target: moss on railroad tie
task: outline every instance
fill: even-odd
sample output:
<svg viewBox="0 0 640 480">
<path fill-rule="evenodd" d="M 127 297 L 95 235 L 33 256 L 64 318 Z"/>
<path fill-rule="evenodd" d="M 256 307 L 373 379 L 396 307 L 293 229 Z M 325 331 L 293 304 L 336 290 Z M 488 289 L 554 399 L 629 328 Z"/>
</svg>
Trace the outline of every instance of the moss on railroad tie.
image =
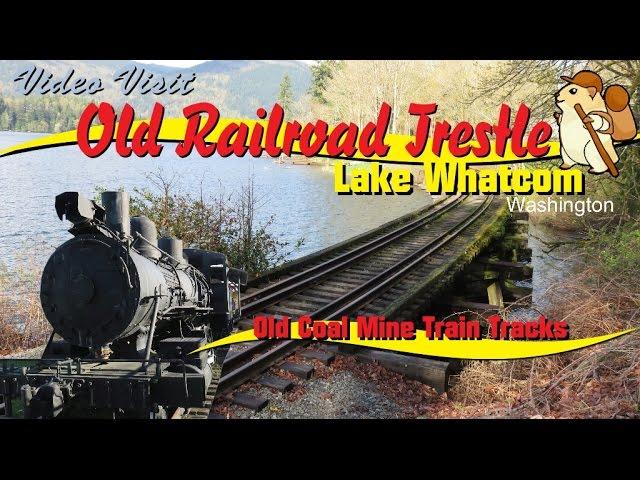
<svg viewBox="0 0 640 480">
<path fill-rule="evenodd" d="M 459 251 L 458 255 L 452 255 L 450 261 L 436 268 L 425 278 L 408 291 L 401 295 L 383 311 L 380 315 L 393 319 L 410 305 L 419 300 L 424 304 L 428 302 L 451 284 L 456 276 L 484 250 L 497 240 L 505 235 L 510 214 L 507 203 L 499 196 L 485 213 L 481 215 L 477 221 L 483 223 L 479 230 L 469 238 L 465 234 L 458 238 L 467 238 L 467 246 Z M 470 229 L 477 224 L 474 222 Z"/>
</svg>

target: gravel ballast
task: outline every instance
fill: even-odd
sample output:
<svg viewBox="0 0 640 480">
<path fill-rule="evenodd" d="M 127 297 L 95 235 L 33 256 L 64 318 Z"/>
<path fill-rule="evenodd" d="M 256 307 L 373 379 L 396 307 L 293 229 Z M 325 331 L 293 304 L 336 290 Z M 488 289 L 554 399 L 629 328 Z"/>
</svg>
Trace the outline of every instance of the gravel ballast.
<svg viewBox="0 0 640 480">
<path fill-rule="evenodd" d="M 269 404 L 259 412 L 254 412 L 249 409 L 236 406 L 230 406 L 233 418 L 275 419 L 282 418 L 310 418 L 331 419 L 342 418 L 346 419 L 359 418 L 402 418 L 401 409 L 396 403 L 373 390 L 363 381 L 348 372 L 340 372 L 327 379 L 321 378 L 314 378 L 305 382 L 303 395 L 299 398 L 294 400 L 287 400 L 289 395 L 256 386 L 252 386 L 243 391 L 247 393 L 257 394 L 269 400 Z"/>
<path fill-rule="evenodd" d="M 237 391 L 259 396 L 269 400 L 267 406 L 258 412 L 233 404 L 229 395 L 215 400 L 213 411 L 227 418 L 252 419 L 378 419 L 414 418 L 425 415 L 446 397 L 437 394 L 432 388 L 414 380 L 410 380 L 375 363 L 360 363 L 351 355 L 340 355 L 332 365 L 326 366 L 320 362 L 305 359 L 295 354 L 289 361 L 311 364 L 316 368 L 314 374 L 310 380 L 302 380 L 275 367 L 269 370 L 269 374 L 288 378 L 296 384 L 289 392 L 279 392 L 251 382 L 240 387 Z"/>
</svg>

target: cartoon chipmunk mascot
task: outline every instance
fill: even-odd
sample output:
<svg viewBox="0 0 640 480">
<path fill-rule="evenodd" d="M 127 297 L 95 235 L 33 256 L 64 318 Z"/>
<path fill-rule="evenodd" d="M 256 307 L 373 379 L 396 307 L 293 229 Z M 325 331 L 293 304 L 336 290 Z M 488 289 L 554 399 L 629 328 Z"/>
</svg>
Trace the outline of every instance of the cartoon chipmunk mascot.
<svg viewBox="0 0 640 480">
<path fill-rule="evenodd" d="M 572 77 L 561 76 L 561 79 L 569 83 L 555 94 L 557 106 L 561 109 L 561 113 L 555 112 L 554 116 L 559 126 L 562 162 L 561 169 L 569 169 L 575 164 L 590 166 L 589 173 L 600 174 L 608 171 L 615 177 L 619 174 L 615 165 L 618 161 L 618 156 L 612 141 L 628 140 L 635 137 L 637 131 L 636 124 L 629 103 L 629 95 L 625 88 L 619 85 L 610 85 L 603 93 L 603 81 L 597 73 L 585 69 Z"/>
</svg>

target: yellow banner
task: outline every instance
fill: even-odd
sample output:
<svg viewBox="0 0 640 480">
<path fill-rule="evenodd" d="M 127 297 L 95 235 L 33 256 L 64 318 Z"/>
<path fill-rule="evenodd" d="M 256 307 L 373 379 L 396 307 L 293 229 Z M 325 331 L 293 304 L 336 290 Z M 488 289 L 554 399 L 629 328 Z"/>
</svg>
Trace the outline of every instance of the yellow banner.
<svg viewBox="0 0 640 480">
<path fill-rule="evenodd" d="M 350 340 L 322 340 L 355 345 L 365 347 L 394 351 L 404 353 L 438 357 L 477 360 L 501 360 L 518 359 L 551 355 L 580 349 L 608 341 L 639 330 L 634 328 L 602 336 L 578 339 L 562 340 L 538 340 L 534 341 L 518 340 L 494 340 L 490 339 L 472 340 L 428 339 L 424 330 L 416 330 L 416 338 L 412 340 L 363 340 L 358 337 L 357 322 L 350 322 Z M 195 353 L 213 348 L 239 343 L 258 341 L 252 329 L 239 332 L 203 346 L 190 353 Z M 296 328 L 291 330 L 291 339 L 301 340 Z"/>
<path fill-rule="evenodd" d="M 414 137 L 409 135 L 387 134 L 384 142 L 390 147 L 388 153 L 385 157 L 374 156 L 366 157 L 358 150 L 352 158 L 345 155 L 330 157 L 368 161 L 379 161 L 388 163 L 420 165 L 431 162 L 463 162 L 469 165 L 483 165 L 539 161 L 559 156 L 560 148 L 559 142 L 548 142 L 549 152 L 543 157 L 535 157 L 529 154 L 523 157 L 519 157 L 514 154 L 509 140 L 504 155 L 498 156 L 495 152 L 495 142 L 491 141 L 491 152 L 488 156 L 480 158 L 474 155 L 473 150 L 467 155 L 462 158 L 455 157 L 449 152 L 447 140 L 445 141 L 440 155 L 436 156 L 432 151 L 432 139 L 428 140 L 427 145 L 422 155 L 416 158 L 412 157 L 405 148 L 408 143 L 414 141 Z M 18 144 L 0 151 L 0 157 L 3 157 L 29 151 L 77 144 L 77 130 L 72 130 L 65 132 L 46 136 Z M 182 142 L 184 140 L 188 121 L 186 118 L 167 118 L 162 121 L 158 137 L 160 143 Z M 244 123 L 251 129 L 259 123 L 266 128 L 268 122 L 246 119 L 221 118 L 216 127 L 206 138 L 206 142 L 217 142 L 222 131 L 230 125 Z M 103 126 L 93 126 L 89 132 L 89 141 L 96 141 L 100 139 L 103 131 Z M 143 122 L 149 122 L 149 120 L 134 121 L 126 140 L 131 140 L 138 126 Z M 300 154 L 299 142 L 295 140 L 292 153 Z M 281 129 L 278 138 L 278 145 L 281 147 L 285 129 Z M 328 156 L 326 146 L 320 152 L 318 156 Z M 624 144 L 640 141 L 640 133 L 634 139 Z M 477 146 L 478 142 L 472 141 L 465 145 Z M 117 132 L 117 126 L 114 130 L 114 140 Z"/>
</svg>

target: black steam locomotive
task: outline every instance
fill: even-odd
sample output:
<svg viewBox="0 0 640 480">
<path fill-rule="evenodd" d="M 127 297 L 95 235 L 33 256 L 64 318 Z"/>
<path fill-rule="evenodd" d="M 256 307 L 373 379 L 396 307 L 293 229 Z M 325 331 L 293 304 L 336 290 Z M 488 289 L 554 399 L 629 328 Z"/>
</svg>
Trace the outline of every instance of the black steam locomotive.
<svg viewBox="0 0 640 480">
<path fill-rule="evenodd" d="M 225 254 L 183 247 L 181 240 L 171 237 L 158 238 L 155 224 L 145 216 L 129 217 L 129 196 L 124 192 L 103 192 L 101 206 L 75 192 L 65 192 L 56 197 L 55 206 L 58 217 L 74 223 L 69 232 L 74 236 L 55 250 L 44 268 L 41 284 L 41 305 L 53 331 L 41 359 L 34 361 L 0 360 L 0 393 L 5 414 L 41 418 L 59 416 L 124 416 L 162 418 L 173 408 L 202 407 L 210 384 L 218 380 L 226 349 L 216 349 L 188 355 L 198 347 L 230 333 L 235 319 L 240 313 L 240 288 L 248 280 L 245 271 L 229 267 Z"/>
</svg>

